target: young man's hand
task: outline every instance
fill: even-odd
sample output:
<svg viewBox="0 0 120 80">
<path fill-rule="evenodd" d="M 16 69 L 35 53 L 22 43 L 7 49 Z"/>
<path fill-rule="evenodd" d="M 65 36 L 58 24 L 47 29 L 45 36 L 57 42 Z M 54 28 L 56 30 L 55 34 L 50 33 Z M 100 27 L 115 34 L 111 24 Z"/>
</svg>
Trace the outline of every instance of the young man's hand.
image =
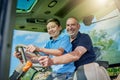
<svg viewBox="0 0 120 80">
<path fill-rule="evenodd" d="M 40 52 L 41 52 L 41 48 L 39 48 L 33 45 L 28 45 L 26 48 L 27 53 L 28 52 L 30 52 L 34 53 L 35 51 Z"/>
</svg>

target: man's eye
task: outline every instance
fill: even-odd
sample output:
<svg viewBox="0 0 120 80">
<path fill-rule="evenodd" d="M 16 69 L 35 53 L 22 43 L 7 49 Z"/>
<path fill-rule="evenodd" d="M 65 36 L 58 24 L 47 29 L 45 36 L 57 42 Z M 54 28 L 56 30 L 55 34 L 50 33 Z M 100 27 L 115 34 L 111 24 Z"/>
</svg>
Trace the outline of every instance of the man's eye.
<svg viewBox="0 0 120 80">
<path fill-rule="evenodd" d="M 69 26 L 69 24 L 65 25 L 68 26 Z"/>
<path fill-rule="evenodd" d="M 70 24 L 73 26 L 75 26 L 75 24 Z"/>
</svg>

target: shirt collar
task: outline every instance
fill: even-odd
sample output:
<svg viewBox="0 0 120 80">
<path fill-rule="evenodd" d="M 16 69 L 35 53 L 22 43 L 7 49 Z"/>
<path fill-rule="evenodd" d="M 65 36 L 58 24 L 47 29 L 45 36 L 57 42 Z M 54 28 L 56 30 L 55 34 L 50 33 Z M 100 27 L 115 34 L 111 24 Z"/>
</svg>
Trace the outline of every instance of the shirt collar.
<svg viewBox="0 0 120 80">
<path fill-rule="evenodd" d="M 51 39 L 52 42 L 56 41 L 62 38 L 65 34 L 64 33 L 60 33 L 60 35 L 54 40 L 55 39 Z"/>
</svg>

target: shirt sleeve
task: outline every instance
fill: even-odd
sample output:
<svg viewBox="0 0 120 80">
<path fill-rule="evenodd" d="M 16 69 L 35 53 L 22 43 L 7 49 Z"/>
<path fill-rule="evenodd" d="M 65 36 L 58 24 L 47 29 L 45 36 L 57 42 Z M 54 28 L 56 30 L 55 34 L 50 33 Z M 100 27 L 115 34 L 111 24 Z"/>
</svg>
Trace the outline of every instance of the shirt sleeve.
<svg viewBox="0 0 120 80">
<path fill-rule="evenodd" d="M 88 51 L 90 50 L 92 46 L 92 42 L 89 36 L 90 35 L 85 34 L 81 39 L 83 39 L 78 41 L 81 41 L 77 44 L 80 46 L 81 46 L 85 47 Z"/>
<path fill-rule="evenodd" d="M 47 41 L 44 47 L 45 48 L 50 49 L 50 42 L 52 41 L 48 41 L 48 43 Z"/>
<path fill-rule="evenodd" d="M 61 38 L 61 42 L 60 43 L 59 48 L 63 48 L 66 53 L 69 52 L 71 52 L 72 48 L 72 43 L 71 45 L 70 39 L 68 35 L 64 35 L 64 36 L 65 37 Z"/>
<path fill-rule="evenodd" d="M 63 48 L 64 49 L 64 53 L 66 53 L 71 52 L 72 48 L 72 44 L 71 44 L 69 36 L 64 34 L 61 34 L 58 40 L 53 41 L 53 40 L 48 41 L 48 42 L 45 47 L 45 48 L 50 49 L 56 49 Z M 54 45 L 54 46 L 53 47 L 53 45 Z"/>
</svg>

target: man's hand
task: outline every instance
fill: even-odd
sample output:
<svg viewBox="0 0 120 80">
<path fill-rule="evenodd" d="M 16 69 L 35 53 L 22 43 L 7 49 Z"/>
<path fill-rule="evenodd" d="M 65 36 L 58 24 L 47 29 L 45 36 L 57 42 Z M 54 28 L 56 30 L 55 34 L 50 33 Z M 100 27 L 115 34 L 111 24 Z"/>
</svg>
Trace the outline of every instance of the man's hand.
<svg viewBox="0 0 120 80">
<path fill-rule="evenodd" d="M 30 52 L 34 53 L 35 51 L 40 52 L 41 52 L 41 48 L 38 47 L 33 45 L 28 45 L 26 48 L 27 53 L 28 52 Z"/>
<path fill-rule="evenodd" d="M 49 56 L 40 56 L 38 59 L 39 63 L 44 67 L 47 67 L 53 65 L 53 61 L 50 57 L 49 59 Z"/>
<path fill-rule="evenodd" d="M 28 52 L 32 52 L 36 51 L 36 49 L 37 47 L 33 45 L 28 45 L 26 48 L 27 53 Z"/>
</svg>

